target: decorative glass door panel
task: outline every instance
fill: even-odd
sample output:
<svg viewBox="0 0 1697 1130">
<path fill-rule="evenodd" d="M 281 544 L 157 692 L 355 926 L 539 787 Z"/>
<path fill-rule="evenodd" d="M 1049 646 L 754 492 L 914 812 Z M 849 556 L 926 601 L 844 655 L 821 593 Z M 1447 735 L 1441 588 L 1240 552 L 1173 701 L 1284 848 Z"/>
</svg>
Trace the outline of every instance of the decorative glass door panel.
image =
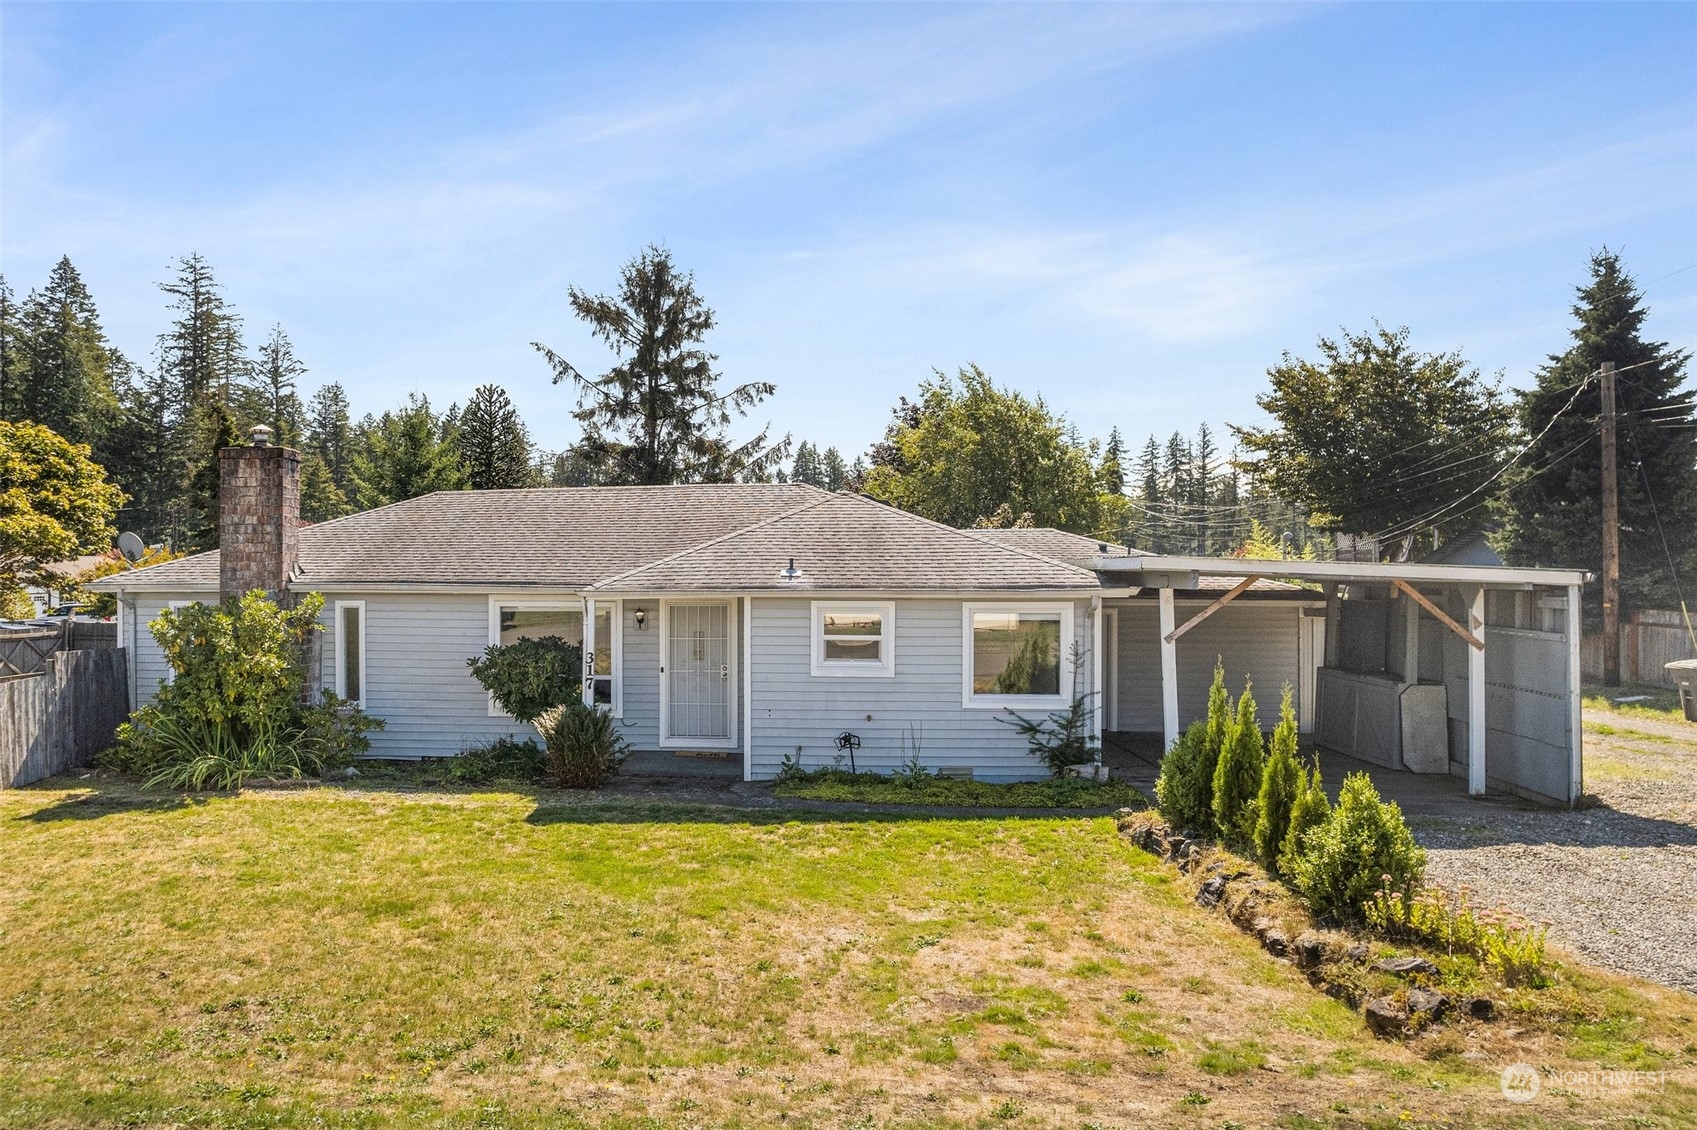
<svg viewBox="0 0 1697 1130">
<path fill-rule="evenodd" d="M 669 606 L 666 675 L 669 739 L 721 743 L 731 739 L 731 668 L 730 607 L 724 604 L 677 604 Z"/>
</svg>

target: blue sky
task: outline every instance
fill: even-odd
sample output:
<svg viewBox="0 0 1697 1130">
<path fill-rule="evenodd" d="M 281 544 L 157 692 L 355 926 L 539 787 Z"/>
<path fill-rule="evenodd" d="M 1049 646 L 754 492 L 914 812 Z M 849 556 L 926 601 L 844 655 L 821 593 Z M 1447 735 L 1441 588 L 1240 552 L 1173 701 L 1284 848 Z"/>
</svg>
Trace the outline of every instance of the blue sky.
<svg viewBox="0 0 1697 1130">
<path fill-rule="evenodd" d="M 360 412 L 382 410 L 417 389 L 443 405 L 488 380 L 506 386 L 548 448 L 573 440 L 572 393 L 551 385 L 533 339 L 598 372 L 608 358 L 568 312 L 566 285 L 611 290 L 620 265 L 650 240 L 670 248 L 721 318 L 711 342 L 728 380 L 774 380 L 779 391 L 758 413 L 778 430 L 858 452 L 881 433 L 891 405 L 935 368 L 977 362 L 1003 383 L 1042 395 L 1092 435 L 1117 425 L 1131 438 L 1261 418 L 1252 400 L 1282 352 L 1311 353 L 1315 336 L 1379 319 L 1518 384 L 1566 338 L 1571 297 L 1592 249 L 1617 246 L 1648 291 L 1656 337 L 1697 347 L 1697 203 L 1697 5 L 1044 6 L 4 4 L 0 8 L 0 271 L 22 293 L 68 253 L 89 282 L 115 345 L 144 360 L 168 318 L 155 284 L 190 250 L 207 256 L 256 341 L 280 321 L 310 369 L 304 387 L 340 380 Z"/>
</svg>

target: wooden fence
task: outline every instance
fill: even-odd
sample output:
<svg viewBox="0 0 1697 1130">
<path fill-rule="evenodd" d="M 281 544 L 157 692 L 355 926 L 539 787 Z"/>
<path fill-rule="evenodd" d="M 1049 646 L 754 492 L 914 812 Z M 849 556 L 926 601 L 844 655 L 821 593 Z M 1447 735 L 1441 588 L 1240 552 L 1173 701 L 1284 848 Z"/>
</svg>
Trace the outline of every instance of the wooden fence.
<svg viewBox="0 0 1697 1130">
<path fill-rule="evenodd" d="M 1649 611 L 1634 612 L 1621 627 L 1621 674 L 1623 682 L 1670 687 L 1675 685 L 1664 668 L 1668 662 L 1697 658 L 1697 650 L 1687 629 L 1683 614 L 1677 611 Z M 1588 681 L 1600 681 L 1602 674 L 1602 633 L 1593 632 L 1582 639 L 1581 660 L 1583 677 Z"/>
<path fill-rule="evenodd" d="M 113 621 L 66 620 L 59 624 L 0 632 L 0 676 L 37 674 L 44 671 L 48 660 L 57 652 L 118 647 L 117 626 Z"/>
<path fill-rule="evenodd" d="M 0 787 L 18 787 L 91 763 L 94 755 L 112 744 L 117 726 L 128 718 L 126 653 L 120 648 L 57 652 L 49 658 L 42 674 L 0 677 Z"/>
</svg>

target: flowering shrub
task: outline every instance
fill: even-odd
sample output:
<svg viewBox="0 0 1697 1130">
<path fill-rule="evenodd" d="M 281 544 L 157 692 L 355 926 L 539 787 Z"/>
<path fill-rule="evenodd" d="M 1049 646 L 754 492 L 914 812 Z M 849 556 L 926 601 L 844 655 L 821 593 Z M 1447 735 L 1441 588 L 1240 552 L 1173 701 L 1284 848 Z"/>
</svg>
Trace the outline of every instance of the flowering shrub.
<svg viewBox="0 0 1697 1130">
<path fill-rule="evenodd" d="M 1551 982 L 1546 950 L 1548 922 L 1536 923 L 1502 907 L 1479 909 L 1474 906 L 1464 885 L 1453 897 L 1439 887 L 1419 886 L 1407 895 L 1393 887 L 1390 875 L 1384 875 L 1373 899 L 1363 908 L 1367 925 L 1387 936 L 1419 941 L 1453 953 L 1465 953 L 1499 969 L 1507 984 L 1544 988 Z"/>
</svg>

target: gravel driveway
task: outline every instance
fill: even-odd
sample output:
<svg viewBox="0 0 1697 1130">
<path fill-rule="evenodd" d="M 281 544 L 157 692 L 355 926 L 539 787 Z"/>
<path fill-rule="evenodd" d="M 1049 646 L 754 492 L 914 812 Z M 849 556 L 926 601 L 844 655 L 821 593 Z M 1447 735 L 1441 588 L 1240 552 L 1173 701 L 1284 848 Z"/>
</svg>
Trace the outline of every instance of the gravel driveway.
<svg viewBox="0 0 1697 1130">
<path fill-rule="evenodd" d="M 1486 902 L 1501 902 L 1533 918 L 1551 921 L 1551 940 L 1598 965 L 1697 993 L 1697 725 L 1586 711 L 1586 790 L 1602 803 L 1575 811 L 1531 809 L 1505 803 L 1468 809 L 1469 802 L 1412 818 L 1416 837 L 1429 851 L 1428 877 L 1449 887 L 1466 883 Z"/>
</svg>

